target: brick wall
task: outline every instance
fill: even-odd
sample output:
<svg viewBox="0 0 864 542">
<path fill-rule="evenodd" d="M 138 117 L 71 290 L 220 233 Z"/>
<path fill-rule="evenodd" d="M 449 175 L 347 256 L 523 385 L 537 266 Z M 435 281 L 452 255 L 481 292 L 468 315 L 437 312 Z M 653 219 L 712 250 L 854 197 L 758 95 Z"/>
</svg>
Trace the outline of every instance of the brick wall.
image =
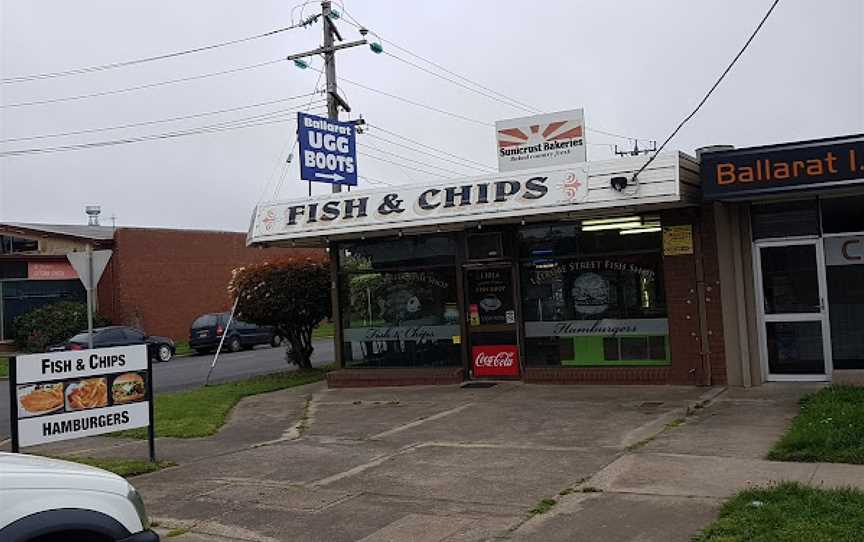
<svg viewBox="0 0 864 542">
<path fill-rule="evenodd" d="M 693 208 L 665 211 L 661 218 L 663 226 L 678 225 L 692 225 L 695 251 L 693 255 L 664 256 L 664 273 L 670 330 L 669 334 L 672 364 L 669 375 L 669 384 L 726 384 L 725 352 L 723 346 L 722 315 L 719 302 L 719 270 L 717 264 L 717 251 L 712 209 L 708 206 L 702 209 Z M 697 258 L 700 253 L 702 257 L 702 279 L 704 283 L 704 297 L 708 343 L 703 349 L 699 310 L 699 291 Z M 703 354 L 708 355 L 703 361 Z"/>
<path fill-rule="evenodd" d="M 701 214 L 701 235 L 705 288 L 705 302 L 707 317 L 707 327 L 711 373 L 711 385 L 726 385 L 728 381 L 726 355 L 723 328 L 723 318 L 721 300 L 720 268 L 718 259 L 719 255 L 717 244 L 716 225 L 712 204 L 707 204 L 702 207 Z"/>
<path fill-rule="evenodd" d="M 229 310 L 231 301 L 226 291 L 233 268 L 287 255 L 303 258 L 307 257 L 322 258 L 324 254 L 323 250 L 301 249 L 267 249 L 249 248 L 245 247 L 246 233 L 238 233 L 206 231 L 121 228 L 116 231 L 113 261 L 106 270 L 99 292 L 100 311 L 116 323 L 137 326 L 149 334 L 168 336 L 181 341 L 188 340 L 189 327 L 194 318 L 200 314 Z"/>
</svg>

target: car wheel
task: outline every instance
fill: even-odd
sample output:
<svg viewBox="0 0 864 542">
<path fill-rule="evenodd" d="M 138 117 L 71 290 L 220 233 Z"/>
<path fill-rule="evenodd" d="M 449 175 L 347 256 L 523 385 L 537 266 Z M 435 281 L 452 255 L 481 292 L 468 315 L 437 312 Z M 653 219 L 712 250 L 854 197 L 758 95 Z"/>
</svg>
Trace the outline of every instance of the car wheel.
<svg viewBox="0 0 864 542">
<path fill-rule="evenodd" d="M 234 336 L 229 340 L 228 349 L 230 352 L 235 353 L 241 351 L 242 345 L 238 337 Z"/>
<path fill-rule="evenodd" d="M 277 335 L 274 334 L 272 338 L 270 343 L 273 348 L 281 346 L 283 340 L 281 336 Z"/>
<path fill-rule="evenodd" d="M 162 344 L 158 346 L 157 354 L 159 361 L 163 362 L 167 362 L 171 360 L 173 356 L 173 353 L 169 345 L 165 344 Z"/>
</svg>

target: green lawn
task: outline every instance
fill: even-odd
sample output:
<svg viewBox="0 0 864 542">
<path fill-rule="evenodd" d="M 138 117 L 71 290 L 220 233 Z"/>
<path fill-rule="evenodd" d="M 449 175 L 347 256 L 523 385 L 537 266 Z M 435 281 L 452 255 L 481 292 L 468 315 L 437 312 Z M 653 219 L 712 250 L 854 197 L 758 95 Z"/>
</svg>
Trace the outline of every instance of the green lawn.
<svg viewBox="0 0 864 542">
<path fill-rule="evenodd" d="M 189 345 L 188 340 L 183 342 L 175 342 L 176 351 L 175 356 L 184 356 L 193 354 L 194 352 Z"/>
<path fill-rule="evenodd" d="M 864 536 L 864 492 L 850 489 L 834 490 L 817 489 L 794 483 L 784 483 L 778 486 L 743 491 L 727 502 L 722 508 L 719 519 L 705 529 L 701 535 L 692 540 L 696 542 L 846 542 L 860 541 Z"/>
<path fill-rule="evenodd" d="M 334 329 L 334 324 L 326 322 L 321 324 L 313 330 L 313 339 L 319 339 L 332 338 L 335 332 Z"/>
<path fill-rule="evenodd" d="M 331 368 L 326 368 L 287 372 L 255 377 L 250 379 L 202 387 L 187 391 L 161 394 L 157 394 L 154 407 L 157 437 L 195 438 L 213 435 L 221 428 L 232 408 L 244 397 L 302 385 L 322 380 Z M 113 433 L 117 436 L 144 439 L 147 435 L 145 428 Z"/>
<path fill-rule="evenodd" d="M 9 359 L 5 357 L 0 357 L 0 378 L 7 378 L 9 375 Z"/>
<path fill-rule="evenodd" d="M 137 459 L 111 459 L 87 457 L 65 456 L 55 456 L 56 459 L 79 463 L 103 469 L 114 473 L 124 477 L 128 477 L 157 471 L 167 467 L 176 466 L 176 463 L 168 461 L 157 461 L 155 464 L 145 460 Z"/>
<path fill-rule="evenodd" d="M 864 388 L 844 386 L 831 386 L 804 397 L 801 401 L 800 412 L 784 435 L 768 454 L 767 458 L 773 460 L 807 462 L 826 462 L 864 464 Z"/>
</svg>

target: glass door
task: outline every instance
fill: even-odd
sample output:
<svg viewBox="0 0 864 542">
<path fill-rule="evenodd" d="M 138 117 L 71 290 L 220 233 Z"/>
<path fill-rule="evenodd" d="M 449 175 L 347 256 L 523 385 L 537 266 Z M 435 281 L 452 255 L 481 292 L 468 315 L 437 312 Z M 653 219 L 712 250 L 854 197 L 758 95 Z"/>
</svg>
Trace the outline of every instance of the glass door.
<svg viewBox="0 0 864 542">
<path fill-rule="evenodd" d="M 480 267 L 465 269 L 466 311 L 470 358 L 471 362 L 470 373 L 473 378 L 518 378 L 520 374 L 519 348 L 518 343 L 516 302 L 513 270 L 511 265 L 484 264 Z"/>
<path fill-rule="evenodd" d="M 826 301 L 825 265 L 822 244 L 815 240 L 758 242 L 755 247 L 760 345 L 763 371 L 769 381 L 798 380 L 824 381 L 829 379 L 831 368 L 830 330 Z"/>
</svg>

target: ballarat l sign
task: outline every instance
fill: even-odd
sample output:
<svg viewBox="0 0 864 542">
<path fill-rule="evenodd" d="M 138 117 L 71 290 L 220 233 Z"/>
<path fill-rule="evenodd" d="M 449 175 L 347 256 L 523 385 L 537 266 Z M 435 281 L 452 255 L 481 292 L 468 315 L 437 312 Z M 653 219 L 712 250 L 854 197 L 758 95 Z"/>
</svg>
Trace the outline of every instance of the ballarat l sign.
<svg viewBox="0 0 864 542">
<path fill-rule="evenodd" d="M 351 124 L 298 112 L 298 138 L 300 146 L 301 164 L 301 179 L 305 180 L 357 186 L 355 127 Z"/>
<path fill-rule="evenodd" d="M 568 111 L 504 120 L 496 122 L 496 136 L 499 171 L 504 172 L 582 162 L 586 161 L 585 130 L 583 109 L 577 109 Z"/>
</svg>

